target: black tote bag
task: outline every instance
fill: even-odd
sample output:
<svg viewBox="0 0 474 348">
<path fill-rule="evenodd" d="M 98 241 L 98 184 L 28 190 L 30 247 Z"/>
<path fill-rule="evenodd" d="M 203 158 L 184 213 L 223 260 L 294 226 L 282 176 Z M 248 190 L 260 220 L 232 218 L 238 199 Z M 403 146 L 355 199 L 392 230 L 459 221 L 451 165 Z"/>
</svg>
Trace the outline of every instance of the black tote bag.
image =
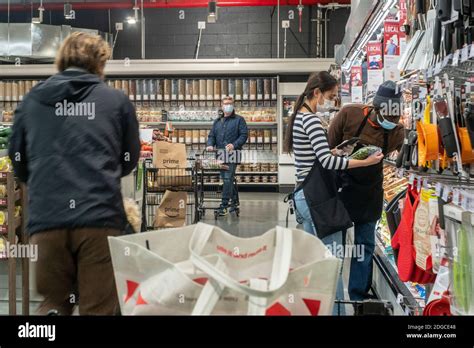
<svg viewBox="0 0 474 348">
<path fill-rule="evenodd" d="M 306 177 L 303 183 L 296 190 L 303 189 L 304 195 L 309 208 L 313 223 L 315 226 L 317 236 L 321 239 L 339 231 L 344 231 L 353 226 L 351 218 L 339 196 L 338 189 L 336 182 L 337 178 L 335 171 L 324 169 L 318 160 L 316 159 L 310 172 Z"/>
</svg>

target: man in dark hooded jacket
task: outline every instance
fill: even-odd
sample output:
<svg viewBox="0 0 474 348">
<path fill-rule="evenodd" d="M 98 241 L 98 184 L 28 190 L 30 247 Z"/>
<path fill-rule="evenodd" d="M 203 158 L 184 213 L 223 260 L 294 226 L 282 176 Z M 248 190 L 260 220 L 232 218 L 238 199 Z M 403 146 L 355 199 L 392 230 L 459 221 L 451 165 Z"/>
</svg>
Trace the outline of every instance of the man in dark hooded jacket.
<svg viewBox="0 0 474 348">
<path fill-rule="evenodd" d="M 126 220 L 120 186 L 120 178 L 130 173 L 136 166 L 139 158 L 140 144 L 134 107 L 122 92 L 108 87 L 102 80 L 105 64 L 110 55 L 110 48 L 100 37 L 83 33 L 75 33 L 67 37 L 58 54 L 56 62 L 59 73 L 34 87 L 16 110 L 9 151 L 15 173 L 21 181 L 27 183 L 29 200 L 27 229 L 32 243 L 38 245 L 39 256 L 36 266 L 37 291 L 45 298 L 38 313 L 45 314 L 54 309 L 62 315 L 70 315 L 75 303 L 73 293 L 77 289 L 80 297 L 79 314 L 94 315 L 110 315 L 116 312 L 118 304 L 108 244 L 107 237 L 121 235 L 126 225 Z"/>
</svg>

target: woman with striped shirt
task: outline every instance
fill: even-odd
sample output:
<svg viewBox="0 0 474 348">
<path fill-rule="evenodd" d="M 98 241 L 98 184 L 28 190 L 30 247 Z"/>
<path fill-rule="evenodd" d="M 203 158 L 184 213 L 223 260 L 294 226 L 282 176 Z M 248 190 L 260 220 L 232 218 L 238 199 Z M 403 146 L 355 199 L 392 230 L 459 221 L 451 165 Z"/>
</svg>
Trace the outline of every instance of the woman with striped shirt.
<svg viewBox="0 0 474 348">
<path fill-rule="evenodd" d="M 298 99 L 293 114 L 289 120 L 285 143 L 285 150 L 289 153 L 293 152 L 295 158 L 297 189 L 294 193 L 294 200 L 298 222 L 302 223 L 305 231 L 317 236 L 316 230 L 311 216 L 310 209 L 305 199 L 303 189 L 300 187 L 316 161 L 320 163 L 323 168 L 329 170 L 344 170 L 353 168 L 370 166 L 379 163 L 383 158 L 383 154 L 375 154 L 364 160 L 354 160 L 336 155 L 338 151 L 329 149 L 326 131 L 323 126 L 320 119 L 315 113 L 320 112 L 325 112 L 334 106 L 334 101 L 338 93 L 337 80 L 327 72 L 320 72 L 311 75 L 308 81 L 304 92 Z M 336 254 L 337 246 L 342 244 L 343 232 L 339 231 L 321 239 L 334 254 Z M 340 300 L 345 298 L 341 276 L 337 288 L 336 298 Z M 350 154 L 353 149 L 352 145 L 342 149 L 345 154 Z M 344 255 L 334 255 L 340 258 L 346 257 Z M 342 310 L 340 314 L 345 314 Z"/>
</svg>

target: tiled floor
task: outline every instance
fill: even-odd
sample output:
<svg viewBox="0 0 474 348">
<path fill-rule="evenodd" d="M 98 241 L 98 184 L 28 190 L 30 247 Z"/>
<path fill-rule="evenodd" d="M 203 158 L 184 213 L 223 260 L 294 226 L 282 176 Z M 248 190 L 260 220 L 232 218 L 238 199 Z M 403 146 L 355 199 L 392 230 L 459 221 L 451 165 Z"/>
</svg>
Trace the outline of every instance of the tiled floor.
<svg viewBox="0 0 474 348">
<path fill-rule="evenodd" d="M 233 213 L 225 217 L 221 217 L 215 220 L 212 211 L 208 211 L 203 221 L 210 224 L 215 224 L 236 236 L 243 237 L 251 237 L 260 235 L 277 225 L 286 226 L 287 205 L 283 201 L 284 195 L 276 193 L 244 193 L 240 193 L 241 208 L 240 217 L 236 217 Z M 0 315 L 8 314 L 8 307 L 6 285 L 6 262 L 0 262 Z M 289 219 L 289 227 L 296 227 L 296 222 L 294 216 L 290 214 Z M 31 312 L 32 314 L 39 303 L 33 301 L 31 305 Z M 19 312 L 21 312 L 21 303 L 18 303 Z M 18 295 L 21 296 L 21 291 L 18 291 Z"/>
</svg>

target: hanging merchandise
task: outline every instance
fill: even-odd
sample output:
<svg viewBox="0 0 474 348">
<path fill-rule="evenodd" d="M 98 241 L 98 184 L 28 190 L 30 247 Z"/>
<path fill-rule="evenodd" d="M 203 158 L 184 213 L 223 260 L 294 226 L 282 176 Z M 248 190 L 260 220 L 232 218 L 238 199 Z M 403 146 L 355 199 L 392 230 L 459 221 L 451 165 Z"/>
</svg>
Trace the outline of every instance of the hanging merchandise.
<svg viewBox="0 0 474 348">
<path fill-rule="evenodd" d="M 435 275 L 420 268 L 416 264 L 416 254 L 414 246 L 414 230 L 415 215 L 419 202 L 420 197 L 414 186 L 409 186 L 405 200 L 402 215 L 402 219 L 392 240 L 392 248 L 398 250 L 399 250 L 398 263 L 398 271 L 400 279 L 405 282 L 410 281 L 422 284 L 432 283 L 435 279 Z"/>
<path fill-rule="evenodd" d="M 423 316 L 451 316 L 450 299 L 449 289 L 450 279 L 450 271 L 447 265 L 449 261 L 447 259 L 443 259 L 442 265 L 440 267 L 438 274 L 434 283 L 433 288 L 429 297 L 426 305 L 423 311 Z"/>
<path fill-rule="evenodd" d="M 421 189 L 419 197 L 419 202 L 414 216 L 413 237 L 413 243 L 415 250 L 416 259 L 415 262 L 418 267 L 425 271 L 432 272 L 432 257 L 431 250 L 432 252 L 431 243 L 431 226 L 429 216 L 429 212 L 430 200 L 436 199 L 435 192 L 431 190 Z"/>
<path fill-rule="evenodd" d="M 424 167 L 428 166 L 427 161 L 438 160 L 440 151 L 439 147 L 438 130 L 437 125 L 431 123 L 431 99 L 428 95 L 426 98 L 426 104 L 424 108 L 424 117 L 417 121 L 416 125 L 418 137 L 418 164 L 420 167 Z"/>
<path fill-rule="evenodd" d="M 351 71 L 351 94 L 352 102 L 355 103 L 362 103 L 363 101 L 363 90 L 362 71 L 362 67 L 360 66 L 352 66 Z"/>
</svg>

